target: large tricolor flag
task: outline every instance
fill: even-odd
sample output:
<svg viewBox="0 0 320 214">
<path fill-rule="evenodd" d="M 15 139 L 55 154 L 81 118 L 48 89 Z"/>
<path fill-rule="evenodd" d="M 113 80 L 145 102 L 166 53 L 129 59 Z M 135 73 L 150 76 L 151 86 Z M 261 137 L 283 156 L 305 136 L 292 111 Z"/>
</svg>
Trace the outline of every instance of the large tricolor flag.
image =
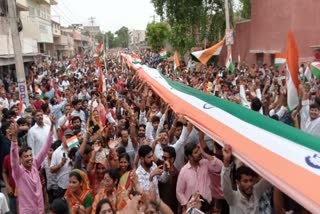
<svg viewBox="0 0 320 214">
<path fill-rule="evenodd" d="M 280 122 L 265 116 L 232 102 L 207 94 L 178 82 L 172 81 L 164 76 L 158 71 L 144 65 L 135 70 L 141 79 L 147 82 L 156 93 L 169 104 L 176 113 L 186 116 L 190 121 L 216 141 L 221 144 L 231 144 L 235 155 L 244 163 L 252 168 L 259 174 L 311 212 L 318 213 L 320 209 L 320 195 L 318 191 L 315 191 L 315 184 L 319 183 L 320 173 L 320 146 L 319 142 L 320 138 L 311 135 Z M 127 60 L 129 67 L 133 63 Z"/>
<path fill-rule="evenodd" d="M 232 61 L 232 57 L 231 50 L 228 50 L 227 56 L 225 64 L 226 68 L 233 73 L 234 73 L 235 69 L 234 65 Z"/>
<path fill-rule="evenodd" d="M 320 77 L 320 62 L 312 62 L 311 65 L 311 70 L 313 75 L 318 78 Z"/>
<path fill-rule="evenodd" d="M 179 57 L 178 53 L 176 50 L 174 53 L 174 74 L 177 74 L 178 67 L 180 66 Z"/>
<path fill-rule="evenodd" d="M 299 75 L 299 70 L 298 59 L 299 61 L 298 54 L 298 50 L 296 42 L 294 36 L 292 32 L 288 32 L 287 51 L 287 60 L 286 58 L 287 66 L 287 97 L 288 107 L 291 112 L 293 110 L 298 106 L 299 102 L 299 96 L 298 98 L 299 87 L 300 81 L 299 83 L 299 78 L 298 73 Z"/>
<path fill-rule="evenodd" d="M 166 59 L 168 57 L 166 48 L 164 48 L 159 52 L 161 59 Z"/>
<path fill-rule="evenodd" d="M 282 64 L 286 63 L 286 57 L 287 59 L 286 54 L 287 53 L 281 52 L 280 53 L 276 53 L 275 56 L 275 60 L 274 65 L 277 67 Z"/>
<path fill-rule="evenodd" d="M 191 53 L 191 57 L 193 60 L 201 62 L 202 64 L 206 64 L 210 61 L 214 60 L 215 57 L 219 55 L 222 49 L 225 39 L 223 39 L 218 43 L 207 49 L 199 51 L 196 51 Z"/>
</svg>

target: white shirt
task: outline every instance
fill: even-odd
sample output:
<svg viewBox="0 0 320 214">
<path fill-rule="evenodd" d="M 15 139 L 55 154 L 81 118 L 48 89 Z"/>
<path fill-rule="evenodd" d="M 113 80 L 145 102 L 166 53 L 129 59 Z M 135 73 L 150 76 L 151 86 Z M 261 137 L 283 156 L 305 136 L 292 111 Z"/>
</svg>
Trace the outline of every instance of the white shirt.
<svg viewBox="0 0 320 214">
<path fill-rule="evenodd" d="M 138 177 L 138 181 L 141 188 L 146 191 L 150 191 L 152 184 L 151 186 L 150 176 L 151 172 L 155 170 L 157 167 L 157 166 L 154 162 L 150 169 L 150 173 L 146 171 L 145 170 L 141 165 L 137 168 L 136 173 Z M 169 173 L 165 171 L 160 175 L 162 176 L 154 176 L 152 182 L 158 195 L 159 195 L 158 185 L 158 181 L 161 181 L 162 183 L 166 183 L 169 177 Z"/>
<path fill-rule="evenodd" d="M 262 179 L 256 184 L 253 187 L 253 191 L 252 195 L 249 200 L 244 196 L 242 194 L 239 190 L 237 191 L 233 191 L 230 176 L 231 168 L 229 167 L 222 167 L 221 178 L 221 185 L 223 190 L 224 196 L 229 205 L 230 209 L 230 214 L 259 214 L 259 201 L 264 192 L 271 186 L 266 180 Z"/>
<path fill-rule="evenodd" d="M 66 163 L 56 172 L 58 188 L 59 187 L 63 189 L 67 189 L 67 188 L 69 181 L 69 174 L 73 168 L 74 167 L 70 164 L 71 162 L 71 161 L 68 156 L 68 152 L 64 149 L 63 145 L 62 145 L 56 149 L 53 154 L 50 167 L 56 166 L 56 165 L 60 164 L 61 161 L 64 155 L 62 154 L 65 154 L 65 156 L 67 159 Z"/>
<path fill-rule="evenodd" d="M 146 132 L 145 134 L 147 139 L 151 139 L 153 141 L 163 128 L 163 125 L 165 121 L 165 113 L 163 116 L 162 114 L 160 120 L 157 130 L 154 130 L 153 125 L 152 127 L 152 122 L 147 122 L 146 125 Z M 159 114 L 158 112 L 157 117 Z M 160 113 L 161 115 L 161 112 Z"/>
<path fill-rule="evenodd" d="M 4 214 L 9 212 L 10 211 L 8 205 L 6 198 L 4 194 L 0 192 L 0 214 Z"/>
<path fill-rule="evenodd" d="M 37 122 L 34 126 L 32 126 L 28 132 L 27 139 L 28 144 L 32 149 L 32 154 L 35 158 L 40 151 L 42 147 L 46 142 L 47 141 L 47 137 L 49 134 L 50 130 L 50 126 L 44 123 L 43 127 L 38 126 Z M 54 141 L 56 140 L 54 137 Z"/>
<path fill-rule="evenodd" d="M 10 108 L 14 106 L 18 106 L 20 102 L 19 100 L 13 101 L 12 98 L 9 102 L 9 106 Z"/>
<path fill-rule="evenodd" d="M 308 133 L 316 136 L 320 136 L 320 117 L 317 118 L 313 120 L 311 120 L 309 110 L 310 112 L 309 100 L 303 100 L 302 103 L 302 107 L 300 111 L 301 121 L 300 123 L 301 129 L 302 130 Z"/>
<path fill-rule="evenodd" d="M 71 114 L 71 115 L 80 117 L 81 121 L 81 124 L 82 128 L 85 128 L 86 124 L 86 117 L 84 111 L 80 110 L 81 111 L 73 110 Z"/>
<path fill-rule="evenodd" d="M 63 116 L 59 118 L 58 123 L 58 130 L 59 128 L 60 130 L 62 125 L 67 126 L 69 125 L 69 121 L 68 118 L 64 124 L 61 124 L 67 116 L 65 115 L 63 115 Z"/>
<path fill-rule="evenodd" d="M 5 108 L 9 109 L 9 103 L 7 98 L 4 98 L 0 97 L 0 103 L 2 103 L 3 108 Z"/>
<path fill-rule="evenodd" d="M 50 168 L 48 157 L 46 157 L 46 159 L 44 161 L 41 166 L 45 171 L 46 176 L 47 180 L 47 190 L 55 189 L 56 191 L 57 187 L 57 180 L 56 173 L 51 173 Z"/>
<path fill-rule="evenodd" d="M 133 146 L 132 143 L 130 136 L 128 138 L 128 142 L 127 146 L 122 145 L 121 141 L 118 145 L 118 147 L 124 147 L 126 150 L 126 152 L 129 156 L 130 157 L 130 161 L 131 165 L 132 165 L 134 161 L 135 155 L 137 151 Z"/>
<path fill-rule="evenodd" d="M 183 147 L 187 141 L 186 140 L 188 136 L 187 126 L 183 126 L 183 128 L 181 134 L 179 138 L 174 144 L 169 145 L 167 145 L 172 147 L 175 149 L 177 156 L 174 164 L 177 169 L 180 170 L 183 166 L 185 164 L 184 161 L 184 151 Z M 158 158 L 162 160 L 163 153 L 163 149 L 160 143 L 158 143 L 155 147 L 155 152 L 154 152 L 157 157 Z M 179 153 L 179 157 L 178 155 Z"/>
<path fill-rule="evenodd" d="M 61 84 L 61 85 L 63 88 L 67 88 L 70 84 L 68 80 L 63 80 Z"/>
</svg>

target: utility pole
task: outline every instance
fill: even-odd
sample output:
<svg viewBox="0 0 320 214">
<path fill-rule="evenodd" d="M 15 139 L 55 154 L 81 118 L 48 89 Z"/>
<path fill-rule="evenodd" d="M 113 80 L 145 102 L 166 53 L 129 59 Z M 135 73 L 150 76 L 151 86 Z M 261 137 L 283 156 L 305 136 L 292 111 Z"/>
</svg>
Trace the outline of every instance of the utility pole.
<svg viewBox="0 0 320 214">
<path fill-rule="evenodd" d="M 230 23 L 229 8 L 229 0 L 225 0 L 225 11 L 226 27 L 226 42 L 228 53 L 231 52 L 231 46 L 233 42 L 232 42 L 228 39 L 232 39 L 233 41 L 233 39 L 231 36 L 231 38 L 227 36 L 230 36 Z M 232 33 L 231 35 L 232 36 Z"/>
<path fill-rule="evenodd" d="M 88 19 L 91 24 L 91 28 L 92 26 L 91 31 L 93 31 L 93 28 L 95 21 L 96 18 L 94 17 L 89 17 L 89 19 Z"/>
<path fill-rule="evenodd" d="M 19 91 L 19 95 L 20 99 L 22 99 L 26 105 L 27 106 L 29 105 L 29 101 L 28 97 L 25 73 L 24 68 L 23 58 L 22 51 L 21 43 L 18 30 L 17 20 L 16 5 L 16 1 L 10 0 L 7 1 L 8 5 L 8 17 L 10 25 L 12 40 L 15 58 L 15 65 L 17 77 Z"/>
</svg>

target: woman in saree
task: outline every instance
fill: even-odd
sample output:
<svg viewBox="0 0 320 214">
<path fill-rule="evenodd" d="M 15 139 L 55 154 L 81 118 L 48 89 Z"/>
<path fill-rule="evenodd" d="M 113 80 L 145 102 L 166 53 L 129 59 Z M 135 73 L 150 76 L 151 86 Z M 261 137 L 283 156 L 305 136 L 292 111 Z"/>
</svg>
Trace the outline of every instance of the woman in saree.
<svg viewBox="0 0 320 214">
<path fill-rule="evenodd" d="M 117 203 L 117 210 L 120 210 L 124 208 L 126 204 L 125 198 L 127 197 L 126 194 L 130 194 L 131 193 L 133 189 L 139 192 L 139 189 L 137 181 L 137 177 L 134 168 L 133 170 L 130 164 L 130 158 L 128 154 L 126 153 L 121 153 L 119 156 L 119 173 L 121 177 L 120 178 L 117 190 L 117 198 L 118 196 Z"/>
<path fill-rule="evenodd" d="M 92 109 L 92 107 L 91 106 L 90 113 L 90 117 L 87 122 L 87 130 L 91 130 L 92 134 L 92 140 L 94 141 L 100 136 L 101 136 L 104 129 L 104 126 L 100 118 L 100 115 L 98 110 L 96 109 Z"/>
<path fill-rule="evenodd" d="M 87 175 L 82 171 L 78 169 L 75 169 L 70 172 L 69 179 L 69 184 L 67 190 L 65 194 L 65 197 L 68 203 L 70 214 L 90 214 L 91 212 L 91 208 L 93 200 L 92 197 L 89 185 L 89 183 Z"/>
<path fill-rule="evenodd" d="M 104 187 L 99 190 L 94 199 L 94 201 L 92 207 L 92 214 L 95 214 L 98 202 L 103 199 L 108 198 L 111 203 L 113 210 L 115 210 L 117 201 L 116 192 L 117 184 L 118 186 L 119 176 L 118 169 L 112 168 L 105 170 L 104 181 Z"/>
</svg>

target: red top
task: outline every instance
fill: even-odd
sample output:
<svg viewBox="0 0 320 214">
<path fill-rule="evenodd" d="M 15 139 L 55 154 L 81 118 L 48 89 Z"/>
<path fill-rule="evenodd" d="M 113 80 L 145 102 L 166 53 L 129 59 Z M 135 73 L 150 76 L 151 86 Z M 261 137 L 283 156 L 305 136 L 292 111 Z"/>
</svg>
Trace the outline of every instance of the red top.
<svg viewBox="0 0 320 214">
<path fill-rule="evenodd" d="M 33 104 L 37 110 L 41 110 L 41 107 L 43 103 L 43 101 L 39 100 L 37 100 L 33 102 Z"/>
<path fill-rule="evenodd" d="M 15 191 L 15 182 L 12 175 L 12 169 L 11 165 L 10 154 L 9 154 L 5 156 L 3 164 L 3 169 L 6 169 L 7 173 L 8 171 L 9 177 L 9 184 L 12 188 L 14 193 Z"/>
</svg>

